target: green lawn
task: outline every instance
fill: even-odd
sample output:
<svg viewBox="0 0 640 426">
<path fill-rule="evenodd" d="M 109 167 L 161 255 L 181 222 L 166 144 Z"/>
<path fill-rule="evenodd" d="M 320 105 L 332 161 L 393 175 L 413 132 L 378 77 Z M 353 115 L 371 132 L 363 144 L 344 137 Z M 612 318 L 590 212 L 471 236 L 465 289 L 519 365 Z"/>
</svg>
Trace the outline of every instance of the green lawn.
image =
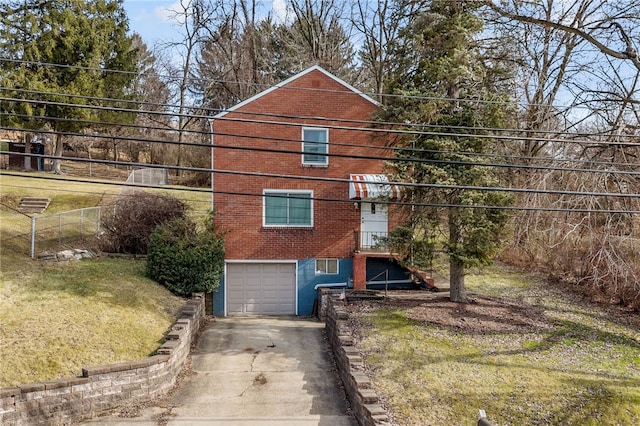
<svg viewBox="0 0 640 426">
<path fill-rule="evenodd" d="M 359 346 L 363 352 L 377 390 L 385 395 L 385 400 L 400 425 L 477 425 L 478 410 L 485 410 L 494 425 L 640 425 L 640 330 L 626 320 L 625 315 L 639 315 L 631 312 L 614 315 L 552 288 L 543 281 L 497 267 L 468 276 L 468 287 L 476 296 L 501 297 L 499 301 L 534 307 L 531 311 L 541 313 L 535 320 L 545 323 L 541 328 L 526 327 L 515 330 L 483 330 L 441 325 L 434 321 L 416 319 L 415 310 L 442 309 L 440 304 L 431 307 L 429 303 L 405 308 L 377 303 L 372 310 L 360 310 L 356 317 L 361 325 Z M 436 319 L 443 314 L 433 310 L 425 317 Z"/>
<path fill-rule="evenodd" d="M 106 184 L 88 184 L 73 180 L 65 182 L 35 178 L 36 174 L 22 176 L 2 174 L 0 181 L 0 314 L 0 388 L 31 382 L 79 375 L 84 367 L 144 358 L 155 351 L 185 300 L 172 295 L 163 287 L 144 277 L 144 261 L 135 260 L 101 258 L 59 263 L 40 262 L 29 257 L 29 240 L 30 218 L 13 211 L 22 196 L 50 196 L 52 203 L 45 214 L 93 206 L 113 200 L 119 191 L 119 187 Z M 207 205 L 208 193 L 180 192 L 173 188 L 173 192 L 197 208 Z"/>
</svg>

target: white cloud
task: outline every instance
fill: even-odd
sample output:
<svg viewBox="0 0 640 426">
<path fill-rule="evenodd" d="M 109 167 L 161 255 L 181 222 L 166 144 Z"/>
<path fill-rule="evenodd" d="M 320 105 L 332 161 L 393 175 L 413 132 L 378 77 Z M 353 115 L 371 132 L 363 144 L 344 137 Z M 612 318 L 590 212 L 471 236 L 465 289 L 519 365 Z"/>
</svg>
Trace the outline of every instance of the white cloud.
<svg viewBox="0 0 640 426">
<path fill-rule="evenodd" d="M 287 6 L 286 0 L 272 0 L 272 11 L 274 19 L 277 23 L 282 23 L 286 22 L 289 16 Z"/>
<path fill-rule="evenodd" d="M 181 23 L 179 19 L 181 15 L 184 11 L 184 7 L 188 7 L 188 1 L 181 0 L 177 0 L 171 4 L 167 6 L 159 6 L 154 9 L 154 13 L 161 22 L 170 23 L 174 24 L 177 23 Z"/>
</svg>

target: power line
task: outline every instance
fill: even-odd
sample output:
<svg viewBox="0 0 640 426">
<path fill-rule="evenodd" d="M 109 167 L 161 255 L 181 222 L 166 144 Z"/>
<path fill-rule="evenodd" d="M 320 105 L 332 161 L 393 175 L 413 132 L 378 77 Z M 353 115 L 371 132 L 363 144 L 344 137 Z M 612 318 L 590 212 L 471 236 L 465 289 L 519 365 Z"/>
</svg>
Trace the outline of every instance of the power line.
<svg viewBox="0 0 640 426">
<path fill-rule="evenodd" d="M 450 203 L 437 203 L 407 202 L 388 200 L 376 200 L 375 203 L 401 207 L 447 208 L 463 208 L 501 210 L 510 211 L 541 211 L 550 212 L 604 214 L 639 214 L 640 210 L 604 209 L 578 208 L 556 207 L 524 206 L 469 205 Z M 86 179 L 80 181 L 76 179 L 72 179 L 56 176 L 45 177 L 29 176 L 1 172 L 0 175 L 6 175 L 67 182 L 75 182 L 99 184 L 132 187 L 151 189 L 169 189 L 173 191 L 180 191 L 203 192 L 211 193 L 211 191 L 202 189 L 182 187 L 178 189 L 151 185 L 131 184 L 88 180 Z M 212 194 L 263 198 L 265 194 L 234 191 L 225 191 L 217 190 Z M 313 201 L 341 203 L 354 203 L 353 199 L 318 197 L 313 197 L 309 198 Z"/>
<path fill-rule="evenodd" d="M 212 174 L 220 174 L 249 177 L 286 179 L 300 181 L 344 183 L 351 183 L 351 179 L 314 176 L 306 176 L 277 173 L 254 172 L 223 169 L 197 168 L 193 167 L 152 165 L 141 163 L 132 163 L 107 160 L 84 159 L 69 157 L 62 157 L 61 159 L 79 162 L 114 165 L 126 165 L 132 167 L 140 167 L 197 172 Z M 490 191 L 494 192 L 559 195 L 626 198 L 631 199 L 640 198 L 640 194 L 630 193 L 610 193 L 606 192 L 553 190 L 488 186 L 460 185 L 454 185 L 423 183 L 389 182 L 389 185 L 394 185 L 400 187 L 423 189 L 482 191 Z M 44 155 L 31 154 L 30 157 L 45 158 L 61 158 Z"/>
<path fill-rule="evenodd" d="M 368 126 L 384 126 L 409 128 L 436 129 L 446 128 L 464 131 L 503 132 L 561 136 L 580 137 L 592 137 L 596 135 L 608 136 L 608 132 L 594 133 L 580 133 L 533 129 L 492 128 L 468 126 L 445 126 L 436 124 L 416 123 L 404 123 L 369 120 L 359 120 L 324 117 L 308 117 L 308 116 L 239 111 L 235 110 L 234 115 L 246 115 L 299 120 L 303 119 L 308 120 L 353 123 Z M 172 117 L 179 116 L 177 112 L 134 109 L 130 108 L 100 106 L 93 104 L 76 104 L 76 103 L 19 98 L 7 98 L 1 97 L 0 101 L 32 103 L 50 105 L 141 114 L 160 115 Z M 178 109 L 179 105 L 164 104 L 122 99 L 92 97 L 88 96 L 20 89 L 11 89 L 0 87 L 1 90 L 39 95 L 62 96 L 94 101 L 140 104 Z M 207 120 L 212 119 L 214 114 L 229 111 L 225 109 L 213 109 L 200 106 L 184 106 L 189 112 L 181 114 L 189 118 L 203 119 Z M 371 131 L 404 134 L 420 134 L 418 131 L 377 127 Z M 567 142 L 563 139 L 531 138 L 525 136 L 512 136 L 517 139 L 551 142 Z M 277 122 L 253 119 L 248 121 L 286 124 Z M 635 135 L 616 135 L 617 138 L 635 138 Z M 196 114 L 191 111 L 204 111 L 206 114 Z M 489 137 L 491 136 L 479 134 L 478 137 Z M 240 122 L 243 118 L 236 118 L 232 119 Z M 444 134 L 459 135 L 462 133 L 448 133 Z M 490 137 L 500 137 L 495 134 Z M 356 130 L 363 127 L 355 127 Z M 285 122 L 290 126 L 292 123 Z"/>
<path fill-rule="evenodd" d="M 427 159 L 420 157 L 385 157 L 375 155 L 341 154 L 331 152 L 322 155 L 329 157 L 359 159 L 376 160 L 402 163 L 433 164 L 489 167 L 511 169 L 544 170 L 549 171 L 569 171 L 583 173 L 591 173 L 629 175 L 633 176 L 640 175 L 640 171 L 636 171 L 620 169 L 612 170 L 605 169 L 566 167 L 558 167 L 525 163 L 469 161 L 459 161 L 447 159 Z M 374 149 L 380 151 L 398 151 L 419 154 L 440 154 L 444 153 L 481 158 L 493 158 L 509 160 L 525 160 L 545 162 L 555 162 L 585 164 L 591 166 L 600 165 L 610 167 L 629 167 L 628 163 L 620 163 L 585 160 L 575 160 L 562 158 L 530 157 L 461 151 L 448 151 L 426 150 L 415 148 L 404 148 L 375 145 L 363 145 L 334 142 L 330 142 L 328 146 L 349 147 L 363 149 Z M 149 138 L 142 139 L 134 136 L 117 136 L 119 142 L 133 142 L 156 143 L 167 145 L 178 145 L 187 147 L 225 149 L 233 150 L 301 155 L 301 150 L 261 148 L 232 145 L 211 144 L 194 142 L 180 142 Z M 214 132 L 213 136 L 227 136 L 236 139 L 252 139 L 279 142 L 301 143 L 301 139 L 289 139 L 250 135 L 244 135 Z M 46 130 L 40 130 L 38 134 L 43 134 L 100 139 L 113 139 L 113 136 Z M 191 130 L 189 133 L 210 136 L 210 132 Z M 0 129 L 12 131 L 23 131 L 23 129 L 1 126 Z M 30 156 L 28 154 L 16 153 L 12 155 Z M 150 129 L 144 126 L 136 126 L 136 128 Z M 627 144 L 633 146 L 640 146 L 639 144 Z M 369 129 L 360 129 L 367 132 Z M 56 157 L 45 157 L 55 159 Z"/>
<path fill-rule="evenodd" d="M 406 95 L 383 93 L 364 93 L 368 96 L 374 98 L 385 97 L 402 98 L 433 101 L 462 102 L 508 105 L 529 106 L 559 109 L 559 110 L 572 108 L 579 109 L 588 109 L 588 107 L 577 105 L 540 104 L 515 101 L 495 101 L 476 99 L 464 99 L 441 97 L 418 95 Z M 107 73 L 117 73 L 126 75 L 143 76 L 146 71 L 127 71 L 104 68 L 99 68 L 65 64 L 58 64 L 39 61 L 29 61 L 20 59 L 8 58 L 0 58 L 0 61 L 10 62 L 28 65 L 63 68 L 68 69 L 77 69 Z M 289 90 L 293 90 L 304 91 L 309 90 L 322 91 L 332 93 L 344 93 L 344 91 L 325 89 L 280 86 L 273 84 L 258 83 L 200 77 L 195 77 L 187 74 L 187 80 L 209 83 L 215 82 L 230 85 L 243 85 L 255 87 L 262 91 L 267 90 L 276 86 Z M 154 75 L 159 77 L 168 81 L 182 79 L 182 75 L 178 77 L 156 73 Z"/>
<path fill-rule="evenodd" d="M 445 131 L 433 132 L 410 130 L 364 127 L 357 127 L 330 125 L 323 125 L 325 129 L 355 131 L 374 133 L 384 133 L 423 136 L 454 137 L 461 138 L 469 137 L 522 142 L 541 142 L 548 143 L 552 142 L 601 146 L 603 144 L 609 144 L 619 146 L 640 146 L 640 143 L 628 142 L 621 142 L 550 138 L 496 135 L 488 133 L 484 134 L 445 132 Z M 60 121 L 102 126 L 116 126 L 137 129 L 147 129 L 163 131 L 179 131 L 192 134 L 210 134 L 209 131 L 190 129 L 179 130 L 172 127 L 159 127 L 122 123 L 47 116 L 38 116 L 37 119 L 52 121 Z M 231 121 L 255 124 L 264 124 L 289 126 L 309 126 L 311 123 L 246 119 L 240 118 L 220 118 L 213 121 Z M 497 131 L 516 133 L 521 131 L 505 128 L 501 129 L 495 128 L 478 128 L 458 126 L 428 125 L 414 125 L 422 127 L 443 129 L 442 128 L 488 132 Z M 339 119 L 299 116 L 280 116 L 299 120 L 320 121 L 340 121 Z M 387 146 L 388 150 L 408 152 L 406 151 L 427 152 L 419 148 Z M 364 148 L 371 147 L 379 148 L 379 145 L 361 145 L 340 143 L 332 141 L 333 146 L 348 146 Z M 13 113 L 9 114 L 0 112 L 0 116 L 14 117 L 26 119 L 34 119 L 31 115 Z M 145 114 L 166 115 L 160 112 L 145 112 L 132 110 L 126 112 Z M 191 118 L 211 119 L 205 116 L 187 115 Z M 64 104 L 53 102 L 51 103 L 58 106 L 72 106 L 75 104 Z M 20 127 L 6 130 L 27 131 Z M 108 111 L 124 111 L 116 108 L 107 108 Z M 41 133 L 47 132 L 44 130 L 31 130 L 32 132 Z M 362 124 L 372 124 L 377 122 L 366 121 Z M 564 133 L 573 137 L 579 136 L 572 133 Z M 623 135 L 623 136 L 636 139 L 634 135 Z M 43 103 L 33 99 L 30 103 Z M 94 108 L 83 104 L 82 108 Z M 251 137 L 247 135 L 236 135 L 240 137 Z M 289 141 L 300 142 L 297 138 Z M 82 136 L 87 135 L 83 133 L 74 135 Z M 101 137 L 113 137 L 108 134 Z M 276 139 L 263 137 L 259 139 Z M 473 153 L 481 156 L 487 154 Z M 0 101 L 8 99 L 0 97 Z M 384 125 L 393 123 L 378 123 Z M 244 113 L 250 115 L 255 115 L 251 113 Z M 353 120 L 341 120 L 353 122 Z M 288 141 L 281 138 L 280 141 Z M 528 157 L 531 159 L 540 157 Z"/>
<path fill-rule="evenodd" d="M 640 171 L 618 169 L 614 170 L 608 169 L 602 169 L 566 167 L 558 167 L 529 164 L 499 163 L 491 163 L 479 161 L 463 161 L 432 159 L 427 159 L 416 157 L 383 157 L 379 155 L 342 154 L 328 153 L 324 156 L 338 158 L 347 158 L 357 160 L 368 160 L 391 161 L 398 163 L 429 164 L 502 168 L 512 170 L 522 170 L 555 171 L 598 174 L 610 174 L 636 176 L 640 176 Z M 234 145 L 215 145 L 192 142 L 181 142 L 147 139 L 143 140 L 131 137 L 118 137 L 119 141 L 128 142 L 160 143 L 170 145 L 178 145 L 198 148 L 219 149 L 268 153 L 273 154 L 289 154 L 298 156 L 302 154 L 300 150 L 276 149 L 249 147 Z M 220 133 L 216 133 L 217 136 L 230 136 L 236 138 L 244 138 L 264 140 L 271 140 L 281 142 L 293 142 L 300 144 L 300 140 L 292 140 L 276 138 L 267 138 L 259 136 L 250 136 Z M 64 159 L 59 157 L 39 154 L 14 153 L 12 155 L 23 157 L 31 157 L 49 159 Z M 57 134 L 67 136 L 80 136 L 89 138 L 97 136 L 72 133 L 47 131 L 40 134 Z M 466 155 L 480 157 L 500 157 L 495 155 L 487 154 L 479 154 L 464 152 L 451 152 L 460 155 Z M 83 160 L 76 157 L 66 157 L 67 160 L 87 161 L 97 163 L 96 159 Z M 414 152 L 429 153 L 442 153 L 442 151 L 426 150 L 419 151 L 415 148 Z M 603 163 L 609 166 L 616 166 L 630 167 L 624 163 Z M 390 150 L 388 148 L 376 146 L 369 146 L 382 151 Z M 583 160 L 587 164 L 596 166 L 598 162 Z M 143 164 L 153 167 L 150 163 L 140 163 L 136 166 L 142 167 Z M 511 158 L 521 159 L 520 157 L 512 156 Z M 346 146 L 361 147 L 358 145 L 350 145 Z M 0 129 L 11 129 L 4 127 L 0 127 Z"/>
<path fill-rule="evenodd" d="M 506 138 L 514 140 L 521 141 L 526 138 L 514 136 L 492 135 L 474 135 L 445 132 L 426 132 L 404 131 L 385 129 L 375 129 L 376 131 L 387 132 L 403 132 L 414 135 L 419 134 L 430 136 L 471 137 L 490 137 L 494 139 Z M 479 162 L 439 160 L 411 159 L 411 158 L 406 161 L 420 161 L 433 164 L 440 162 L 446 164 L 452 164 L 468 166 L 470 165 L 500 167 L 513 167 L 524 168 L 524 165 L 510 165 Z M 530 192 L 541 193 L 541 191 L 535 190 L 515 188 L 466 187 L 456 187 L 446 186 L 438 189 L 493 190 L 511 192 Z M 555 194 L 590 196 L 622 196 L 618 193 L 574 192 L 556 192 L 542 191 L 542 193 Z M 268 123 L 268 124 L 295 125 L 305 125 L 299 123 L 266 121 L 264 120 L 240 119 L 232 119 L 238 121 L 261 124 Z M 328 126 L 329 128 L 345 130 L 362 131 L 373 131 L 370 128 L 364 129 L 360 127 L 334 126 Z M 74 104 L 69 104 L 67 106 L 93 108 L 101 108 L 107 110 L 111 110 L 122 111 L 122 109 L 112 108 L 101 106 L 85 106 Z M 266 150 L 265 148 L 264 152 L 276 152 L 300 155 L 301 151 L 283 150 Z M 402 148 L 371 146 L 372 148 L 393 150 L 397 149 L 410 152 L 410 148 Z M 214 146 L 227 149 L 243 149 L 256 151 L 255 148 L 221 146 Z M 351 155 L 347 158 L 373 159 L 384 160 L 379 157 L 361 156 L 355 156 Z M 190 143 L 182 143 L 183 146 L 211 147 L 211 145 Z M 565 167 L 563 168 L 554 168 L 555 170 L 585 172 L 585 169 L 570 169 Z M 625 143 L 619 142 L 614 144 L 617 146 L 640 146 L 638 143 Z M 314 120 L 318 117 L 290 116 L 297 119 L 304 118 L 310 120 Z M 528 166 L 531 168 L 553 169 L 550 166 Z M 628 171 L 621 171 L 632 176 L 638 174 L 638 172 Z M 221 172 L 221 171 L 202 169 L 204 170 L 192 170 L 190 171 Z M 603 173 L 610 173 L 610 171 L 602 171 L 594 168 L 594 172 Z M 558 141 L 573 143 L 577 143 L 581 141 L 567 141 L 563 139 Z M 601 143 L 597 143 L 590 141 L 588 143 L 601 147 Z M 52 104 L 60 106 L 66 104 L 58 102 L 52 102 Z M 332 153 L 327 156 L 345 156 L 345 155 Z M 174 142 L 156 141 L 160 143 L 177 144 Z M 300 176 L 286 176 L 290 178 L 300 179 Z M 637 194 L 626 194 L 625 196 L 637 197 Z M 497 129 L 501 131 L 514 131 L 511 129 Z M 129 112 L 140 113 L 140 110 L 131 110 Z M 394 157 L 389 160 L 397 161 L 398 157 Z M 21 102 L 27 102 L 31 100 L 17 100 Z M 330 122 L 331 118 L 321 118 Z M 51 132 L 57 134 L 64 134 L 64 132 Z M 229 118 L 222 118 L 218 120 L 229 120 Z M 59 158 L 57 157 L 52 157 L 42 156 L 45 158 Z M 539 141 L 537 137 L 530 140 Z M 77 159 L 69 158 L 73 161 L 80 161 Z M 44 102 L 35 100 L 31 102 L 37 102 L 41 103 Z M 469 155 L 477 156 L 476 152 Z M 286 140 L 273 138 L 276 140 L 286 141 Z M 415 152 L 425 152 L 417 149 Z M 259 176 L 266 176 L 263 172 Z M 294 142 L 301 143 L 300 139 Z M 76 136 L 86 136 L 84 135 L 76 134 Z M 138 140 L 133 138 L 128 138 L 131 140 Z M 353 145 L 361 148 L 363 146 Z M 29 156 L 38 157 L 33 154 Z M 148 163 L 143 165 L 149 167 Z M 549 139 L 542 139 L 546 142 Z M 435 185 L 430 188 L 437 188 Z M 158 114 L 163 114 L 156 112 L 152 112 Z M 178 168 L 186 170 L 186 168 Z M 201 118 L 208 118 L 204 116 Z"/>
<path fill-rule="evenodd" d="M 376 133 L 425 136 L 457 137 L 459 138 L 470 137 L 523 142 L 537 142 L 548 143 L 552 142 L 565 143 L 576 143 L 600 145 L 606 143 L 622 146 L 640 146 L 640 143 L 616 141 L 599 141 L 572 139 L 578 137 L 586 137 L 591 135 L 562 132 L 527 130 L 503 128 L 492 128 L 461 126 L 427 125 L 428 124 L 382 122 L 363 120 L 349 120 L 326 117 L 316 117 L 267 114 L 234 111 L 234 114 L 261 115 L 277 118 L 314 121 L 347 122 L 380 127 L 360 127 L 329 125 L 324 126 L 331 129 L 361 131 Z M 0 101 L 15 102 L 21 102 L 107 111 L 140 114 L 175 116 L 174 114 L 157 111 L 150 111 L 91 105 L 82 105 L 52 101 L 0 97 Z M 571 136 L 571 139 L 532 137 L 513 135 L 499 135 L 491 133 L 459 133 L 447 131 L 432 132 L 389 128 L 383 126 L 391 126 L 442 129 L 443 128 L 467 131 L 520 133 L 525 132 Z M 309 124 L 284 121 L 261 120 L 251 119 L 222 117 L 214 121 L 231 121 L 260 124 L 265 124 L 289 126 L 294 125 L 304 126 Z M 96 121 L 73 119 L 64 119 L 57 117 L 39 116 L 35 119 L 54 121 L 58 120 L 91 124 L 104 125 L 105 123 Z M 185 114 L 187 117 L 208 120 L 213 118 L 207 115 Z M 7 116 L 34 118 L 35 117 L 18 114 L 3 114 Z M 616 135 L 617 140 L 621 137 L 637 139 L 635 135 Z M 124 123 L 108 123 L 113 125 L 134 127 L 132 125 Z M 197 132 L 193 130 L 176 129 L 171 130 Z M 157 128 L 161 130 L 168 130 L 164 128 Z M 397 148 L 405 150 L 409 148 Z"/>
</svg>

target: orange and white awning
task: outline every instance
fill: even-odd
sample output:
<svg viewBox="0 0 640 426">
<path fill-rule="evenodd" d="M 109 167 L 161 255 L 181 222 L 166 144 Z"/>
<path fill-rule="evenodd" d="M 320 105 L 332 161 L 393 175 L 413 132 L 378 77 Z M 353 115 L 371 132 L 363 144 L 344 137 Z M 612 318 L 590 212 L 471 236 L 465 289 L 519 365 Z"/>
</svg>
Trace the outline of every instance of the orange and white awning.
<svg viewBox="0 0 640 426">
<path fill-rule="evenodd" d="M 349 199 L 378 199 L 382 198 L 391 199 L 398 199 L 401 195 L 400 188 L 396 185 L 390 184 L 386 175 L 382 174 L 350 174 Z"/>
</svg>

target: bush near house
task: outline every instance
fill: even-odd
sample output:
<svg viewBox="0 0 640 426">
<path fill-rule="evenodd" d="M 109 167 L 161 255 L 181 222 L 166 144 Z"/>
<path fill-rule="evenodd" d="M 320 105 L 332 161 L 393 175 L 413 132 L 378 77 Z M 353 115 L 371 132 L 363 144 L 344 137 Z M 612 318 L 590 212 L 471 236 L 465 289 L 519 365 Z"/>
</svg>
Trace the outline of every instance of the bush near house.
<svg viewBox="0 0 640 426">
<path fill-rule="evenodd" d="M 178 218 L 158 226 L 149 239 L 146 273 L 148 277 L 163 285 L 173 293 L 180 296 L 188 296 L 195 292 L 210 292 L 218 287 L 223 271 L 225 254 L 223 234 L 215 232 L 212 226 L 213 221 L 211 215 L 203 227 L 198 227 L 196 223 L 186 218 Z"/>
</svg>

